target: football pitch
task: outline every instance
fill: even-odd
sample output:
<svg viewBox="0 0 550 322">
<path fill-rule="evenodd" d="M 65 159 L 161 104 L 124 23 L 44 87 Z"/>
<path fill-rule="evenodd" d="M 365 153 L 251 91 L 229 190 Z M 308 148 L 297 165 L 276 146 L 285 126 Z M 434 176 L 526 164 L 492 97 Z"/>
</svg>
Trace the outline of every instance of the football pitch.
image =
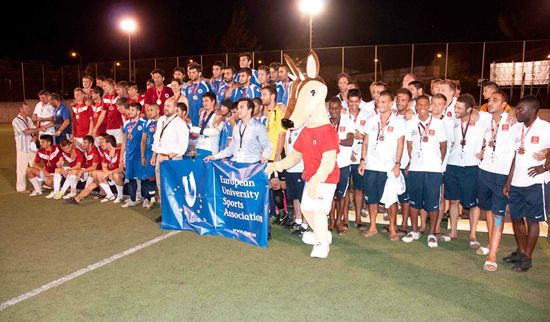
<svg viewBox="0 0 550 322">
<path fill-rule="evenodd" d="M 15 150 L 11 126 L 0 125 L 0 321 L 76 321 L 83 320 L 106 321 L 349 321 L 550 321 L 550 244 L 548 238 L 540 238 L 535 251 L 532 270 L 526 273 L 515 273 L 500 259 L 516 248 L 512 235 L 504 235 L 498 259 L 499 270 L 495 273 L 483 272 L 484 258 L 468 248 L 468 233 L 461 231 L 458 239 L 433 249 L 427 247 L 425 237 L 410 244 L 389 241 L 387 234 L 381 233 L 368 239 L 362 237 L 353 226 L 345 236 L 334 235 L 329 258 L 325 260 L 309 259 L 310 247 L 279 226 L 273 227 L 273 238 L 267 250 L 222 237 L 203 237 L 191 232 L 171 233 L 161 229 L 153 220 L 161 214 L 159 209 L 148 210 L 138 207 L 123 209 L 113 203 L 103 204 L 89 198 L 77 206 L 15 192 Z M 486 233 L 479 233 L 480 243 L 486 243 Z"/>
</svg>

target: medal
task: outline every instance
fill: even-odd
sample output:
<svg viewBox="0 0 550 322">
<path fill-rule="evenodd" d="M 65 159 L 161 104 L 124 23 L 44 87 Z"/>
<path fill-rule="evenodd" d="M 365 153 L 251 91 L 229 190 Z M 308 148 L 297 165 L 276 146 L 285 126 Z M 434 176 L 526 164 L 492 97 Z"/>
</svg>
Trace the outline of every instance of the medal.
<svg viewBox="0 0 550 322">
<path fill-rule="evenodd" d="M 377 137 L 378 139 L 377 141 L 383 142 L 384 140 L 384 130 L 386 127 L 390 122 L 391 114 L 390 115 L 383 126 L 381 123 L 381 117 L 380 115 L 380 120 L 378 123 L 378 133 Z"/>
<path fill-rule="evenodd" d="M 164 88 L 164 85 L 159 92 L 155 86 L 155 88 L 157 99 L 156 101 L 157 105 L 161 105 L 162 103 L 161 99 L 162 95 L 162 92 Z"/>
<path fill-rule="evenodd" d="M 520 147 L 517 152 L 521 155 L 523 155 L 525 152 L 524 142 L 525 138 L 529 132 L 534 123 L 535 123 L 536 119 L 535 119 L 528 128 L 526 132 L 524 133 L 525 128 L 525 124 L 524 124 L 522 129 L 520 143 Z"/>
<path fill-rule="evenodd" d="M 163 104 L 162 103 L 161 99 L 160 98 L 156 100 L 156 104 L 159 105 Z"/>
<path fill-rule="evenodd" d="M 525 149 L 522 145 L 518 150 L 517 152 L 521 155 L 523 155 L 525 153 Z"/>
<path fill-rule="evenodd" d="M 195 94 L 192 98 L 194 99 L 192 100 L 198 100 L 198 96 L 196 95 Z"/>
<path fill-rule="evenodd" d="M 132 134 L 130 134 L 132 133 L 128 134 L 127 138 L 128 136 L 128 139 L 132 140 L 133 138 Z"/>
<path fill-rule="evenodd" d="M 489 145 L 488 143 L 489 147 L 493 148 L 494 146 L 494 140 L 489 141 Z"/>
<path fill-rule="evenodd" d="M 429 140 L 428 136 L 423 136 L 422 141 L 424 142 L 428 142 Z"/>
<path fill-rule="evenodd" d="M 75 116 L 76 121 L 77 120 L 79 119 L 79 115 L 77 113 Z"/>
<path fill-rule="evenodd" d="M 465 144 L 466 146 L 466 137 L 470 124 L 471 114 L 471 110 L 470 113 L 467 123 L 466 121 L 466 126 L 464 126 L 462 120 L 460 120 L 461 129 L 462 139 L 460 142 L 461 147 L 462 145 L 462 149 L 463 151 Z"/>
<path fill-rule="evenodd" d="M 466 141 L 467 140 L 463 139 L 460 141 L 460 144 L 463 148 L 466 144 Z"/>
<path fill-rule="evenodd" d="M 381 136 L 380 134 L 378 140 L 382 142 L 384 141 L 384 135 L 382 134 Z"/>
<path fill-rule="evenodd" d="M 49 162 L 46 163 L 47 167 L 51 167 L 51 163 Z"/>
<path fill-rule="evenodd" d="M 198 101 L 198 98 L 197 91 L 200 85 L 200 82 L 196 84 L 192 83 L 192 86 L 191 84 L 193 94 L 192 99 L 196 101 L 197 99 Z"/>
</svg>

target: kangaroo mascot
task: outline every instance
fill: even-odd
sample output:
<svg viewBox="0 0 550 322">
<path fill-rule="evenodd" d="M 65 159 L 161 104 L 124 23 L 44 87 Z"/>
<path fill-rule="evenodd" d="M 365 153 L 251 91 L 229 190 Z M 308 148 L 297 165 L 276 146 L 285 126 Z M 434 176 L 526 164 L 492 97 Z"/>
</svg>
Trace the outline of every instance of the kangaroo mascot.
<svg viewBox="0 0 550 322">
<path fill-rule="evenodd" d="M 280 172 L 293 166 L 303 159 L 304 163 L 303 177 L 306 182 L 301 202 L 301 209 L 304 216 L 313 231 L 304 233 L 301 241 L 314 246 L 310 256 L 318 258 L 327 258 L 329 251 L 329 246 L 332 240 L 332 235 L 328 232 L 327 216 L 330 211 L 335 189 L 339 179 L 339 169 L 336 163 L 339 141 L 336 130 L 330 123 L 325 103 L 327 88 L 323 79 L 319 76 L 320 66 L 318 58 L 314 51 L 310 51 L 307 59 L 305 76 L 302 74 L 289 56 L 284 55 L 284 59 L 290 69 L 290 76 L 293 81 L 290 90 L 289 99 L 282 125 L 289 130 L 299 129 L 304 127 L 294 145 L 294 151 L 281 161 L 270 163 L 266 169 L 268 176 L 275 171 Z"/>
</svg>

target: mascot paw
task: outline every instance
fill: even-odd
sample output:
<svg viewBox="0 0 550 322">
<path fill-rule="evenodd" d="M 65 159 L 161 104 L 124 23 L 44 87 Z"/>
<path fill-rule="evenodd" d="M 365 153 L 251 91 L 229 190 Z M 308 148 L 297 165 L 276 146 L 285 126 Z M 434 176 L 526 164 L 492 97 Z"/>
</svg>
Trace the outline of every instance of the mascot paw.
<svg viewBox="0 0 550 322">
<path fill-rule="evenodd" d="M 275 162 L 271 162 L 270 164 L 269 162 L 264 171 L 269 178 L 273 172 L 274 173 L 276 170 Z"/>
<path fill-rule="evenodd" d="M 313 176 L 307 184 L 307 188 L 306 186 L 308 196 L 312 199 L 316 199 L 319 198 L 319 188 L 320 182 Z"/>
</svg>

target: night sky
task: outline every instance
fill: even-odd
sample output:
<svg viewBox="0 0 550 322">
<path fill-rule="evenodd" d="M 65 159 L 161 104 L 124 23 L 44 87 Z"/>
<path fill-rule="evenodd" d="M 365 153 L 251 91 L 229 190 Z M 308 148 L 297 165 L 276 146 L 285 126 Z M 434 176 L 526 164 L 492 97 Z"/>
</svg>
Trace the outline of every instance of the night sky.
<svg viewBox="0 0 550 322">
<path fill-rule="evenodd" d="M 127 36 L 118 29 L 118 19 L 126 15 L 138 17 L 139 31 L 133 39 L 133 54 L 135 58 L 161 57 L 212 52 L 228 27 L 234 11 L 244 8 L 250 33 L 257 38 L 261 50 L 307 47 L 308 18 L 298 10 L 297 0 L 245 0 L 209 1 L 50 1 L 41 3 L 42 7 L 35 6 L 34 10 L 29 10 L 30 2 L 20 1 L 12 5 L 20 6 L 4 12 L 2 22 L 2 45 L 0 49 L 0 59 L 15 61 L 41 60 L 59 64 L 70 63 L 69 51 L 74 50 L 80 52 L 85 63 L 93 61 L 110 61 L 127 58 Z M 521 39 L 541 39 L 550 38 L 550 0 L 499 1 L 495 0 L 461 1 L 324 0 L 328 3 L 325 11 L 314 20 L 314 47 L 436 42 L 510 40 Z"/>
</svg>

